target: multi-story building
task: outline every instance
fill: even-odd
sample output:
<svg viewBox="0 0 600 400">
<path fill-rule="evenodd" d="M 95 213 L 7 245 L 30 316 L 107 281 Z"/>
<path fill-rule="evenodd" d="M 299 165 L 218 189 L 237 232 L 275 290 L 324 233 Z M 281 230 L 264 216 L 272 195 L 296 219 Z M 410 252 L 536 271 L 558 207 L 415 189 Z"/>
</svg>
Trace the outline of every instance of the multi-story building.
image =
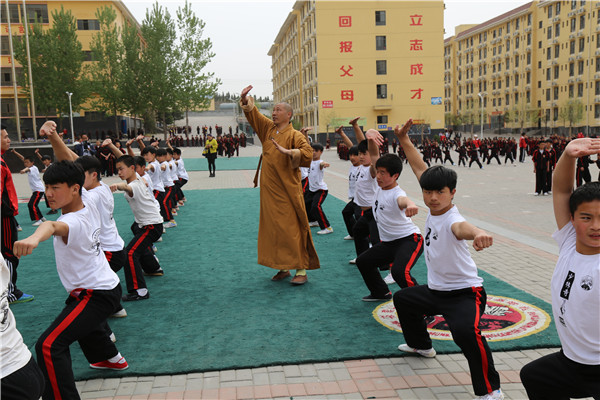
<svg viewBox="0 0 600 400">
<path fill-rule="evenodd" d="M 11 125 L 16 116 L 15 97 L 15 91 L 13 87 L 15 80 L 11 64 L 15 61 L 10 51 L 9 40 L 9 23 L 13 41 L 20 40 L 25 40 L 25 26 L 24 15 L 27 15 L 27 25 L 40 21 L 44 29 L 51 28 L 53 21 L 52 12 L 63 7 L 69 10 L 77 20 L 77 38 L 81 42 L 86 62 L 91 62 L 91 54 L 90 47 L 93 35 L 100 30 L 99 22 L 96 18 L 96 11 L 103 6 L 110 6 L 116 11 L 117 17 L 115 23 L 120 26 L 126 23 L 132 23 L 139 24 L 121 0 L 109 1 L 60 1 L 44 0 L 33 3 L 29 1 L 9 1 L 7 10 L 5 1 L 1 4 L 0 21 L 0 117 Z M 81 110 L 72 110 L 76 120 L 75 128 L 90 130 L 95 126 L 110 127 L 114 123 L 107 123 L 102 113 L 90 109 L 84 105 Z M 17 86 L 17 94 L 21 131 L 31 138 L 32 122 L 33 115 L 28 96 L 23 93 L 22 88 Z M 21 74 L 23 68 L 28 68 L 15 62 L 15 75 Z M 37 128 L 46 116 L 36 114 Z M 124 116 L 117 116 L 121 121 L 130 119 Z"/>
<path fill-rule="evenodd" d="M 325 1 L 306 0 L 295 3 L 268 53 L 272 58 L 274 102 L 287 102 L 292 106 L 299 125 L 312 127 L 318 132 L 331 132 L 354 117 L 361 116 L 360 125 L 385 131 L 412 118 L 418 123 L 436 130 L 444 128 L 443 93 L 443 3 L 438 1 Z"/>
<path fill-rule="evenodd" d="M 463 123 L 479 124 L 482 107 L 485 126 L 537 130 L 543 133 L 566 133 L 569 127 L 588 134 L 600 134 L 600 1 L 555 1 L 545 0 L 527 3 L 481 24 L 457 27 L 455 35 L 444 42 L 444 106 L 447 124 L 452 125 L 459 115 Z M 568 117 L 574 114 L 577 107 L 583 111 L 580 117 Z"/>
</svg>

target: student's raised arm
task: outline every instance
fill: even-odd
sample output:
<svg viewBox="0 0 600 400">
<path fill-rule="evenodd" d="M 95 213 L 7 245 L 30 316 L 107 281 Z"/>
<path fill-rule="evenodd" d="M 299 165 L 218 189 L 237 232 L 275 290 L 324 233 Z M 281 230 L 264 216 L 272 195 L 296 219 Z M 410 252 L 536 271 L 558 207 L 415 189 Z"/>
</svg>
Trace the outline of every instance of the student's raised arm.
<svg viewBox="0 0 600 400">
<path fill-rule="evenodd" d="M 336 129 L 335 133 L 339 134 L 342 139 L 342 140 L 347 147 L 349 148 L 353 146 L 352 140 L 348 138 L 348 137 L 343 130 L 343 126 L 340 126 L 340 127 Z"/>
<path fill-rule="evenodd" d="M 36 148 L 35 151 L 34 151 L 39 160 L 43 160 L 43 158 L 39 151 L 40 150 Z"/>
<path fill-rule="evenodd" d="M 466 221 L 452 223 L 451 229 L 455 237 L 459 240 L 473 240 L 473 246 L 476 251 L 484 250 L 482 249 L 492 246 L 493 242 L 493 237 L 486 232 L 479 228 L 473 225 Z"/>
<path fill-rule="evenodd" d="M 110 185 L 110 189 L 113 193 L 118 190 L 120 190 L 125 192 L 131 197 L 135 196 L 132 189 L 131 186 L 124 182 L 120 182 L 120 183 Z"/>
<path fill-rule="evenodd" d="M 136 138 L 136 140 L 138 143 L 141 152 L 145 147 L 144 141 L 144 136 L 142 135 L 138 135 Z"/>
<path fill-rule="evenodd" d="M 361 141 L 365 140 L 365 135 L 360 128 L 358 124 L 358 119 L 359 121 L 360 117 L 355 118 L 348 122 L 353 128 L 358 143 L 363 142 Z"/>
<path fill-rule="evenodd" d="M 135 156 L 135 155 L 132 148 L 131 149 L 132 142 L 133 144 L 133 139 L 131 139 L 126 142 L 126 144 L 127 154 L 133 157 Z"/>
<path fill-rule="evenodd" d="M 74 152 L 64 143 L 62 139 L 56 131 L 56 123 L 52 121 L 46 121 L 40 129 L 40 136 L 47 136 L 52 146 L 55 156 L 58 161 L 66 160 L 70 161 L 74 161 L 80 157 Z"/>
<path fill-rule="evenodd" d="M 400 144 L 411 167 L 414 173 L 418 180 L 420 180 L 421 175 L 427 168 L 427 164 L 422 160 L 421 156 L 418 151 L 414 146 L 411 141 L 408 135 L 409 130 L 412 125 L 412 119 L 409 119 L 401 128 L 397 124 L 394 130 L 394 133 L 398 139 Z"/>
<path fill-rule="evenodd" d="M 104 140 L 101 146 L 102 147 L 108 147 L 117 158 L 122 156 L 125 155 L 122 151 L 113 144 L 111 139 L 109 138 L 108 138 Z"/>
<path fill-rule="evenodd" d="M 410 218 L 411 217 L 417 214 L 418 214 L 418 206 L 411 200 L 407 197 L 405 196 L 401 196 L 397 198 L 397 203 L 399 207 L 401 210 L 405 210 L 405 215 Z"/>
<path fill-rule="evenodd" d="M 566 147 L 557 164 L 553 174 L 553 184 L 552 189 L 554 212 L 558 229 L 562 229 L 571 219 L 571 215 L 569 207 L 569 200 L 573 191 L 577 158 L 594 154 L 600 154 L 600 138 L 579 138 L 571 141 Z"/>
<path fill-rule="evenodd" d="M 32 235 L 22 240 L 16 241 L 13 248 L 13 254 L 18 257 L 25 256 L 31 254 L 36 247 L 42 242 L 53 236 L 61 236 L 66 244 L 67 242 L 69 230 L 69 226 L 63 222 L 53 221 L 45 221 L 40 225 Z"/>
<path fill-rule="evenodd" d="M 370 172 L 372 177 L 376 177 L 376 170 L 375 165 L 379 157 L 379 149 L 383 142 L 383 138 L 381 134 L 377 130 L 373 129 L 369 129 L 366 134 L 367 139 L 368 143 L 368 149 L 371 161 Z"/>
<path fill-rule="evenodd" d="M 22 161 L 24 161 L 24 156 L 14 149 L 11 148 L 10 151 L 11 151 Z"/>
</svg>

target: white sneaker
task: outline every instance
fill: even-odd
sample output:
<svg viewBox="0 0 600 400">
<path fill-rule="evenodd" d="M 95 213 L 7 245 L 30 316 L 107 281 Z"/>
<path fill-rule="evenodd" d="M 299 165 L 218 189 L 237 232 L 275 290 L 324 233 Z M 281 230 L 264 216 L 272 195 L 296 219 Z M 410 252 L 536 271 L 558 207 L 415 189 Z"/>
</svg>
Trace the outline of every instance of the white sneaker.
<svg viewBox="0 0 600 400">
<path fill-rule="evenodd" d="M 41 219 L 40 219 L 36 221 L 31 225 L 33 226 L 37 226 L 41 225 L 44 221 Z"/>
<path fill-rule="evenodd" d="M 432 358 L 436 356 L 436 352 L 435 349 L 431 348 L 426 350 L 422 350 L 416 349 L 411 347 L 406 344 L 402 344 L 398 346 L 398 349 L 404 352 L 411 353 L 416 353 L 424 357 L 428 358 Z"/>
<path fill-rule="evenodd" d="M 317 234 L 323 235 L 331 233 L 333 233 L 333 229 L 331 226 L 317 232 Z"/>
<path fill-rule="evenodd" d="M 318 227 L 319 225 L 319 223 L 315 221 L 311 222 L 309 222 L 309 227 Z"/>
<path fill-rule="evenodd" d="M 115 318 L 122 318 L 127 317 L 128 314 L 127 313 L 125 309 L 124 308 L 112 314 L 110 317 Z"/>
<path fill-rule="evenodd" d="M 504 399 L 504 396 L 500 388 L 492 392 L 482 396 L 476 397 L 475 400 L 500 400 Z"/>
<path fill-rule="evenodd" d="M 116 342 L 116 337 L 114 333 L 111 333 L 110 336 L 111 341 L 114 343 Z"/>
<path fill-rule="evenodd" d="M 395 281 L 391 273 L 391 271 L 384 279 L 384 280 L 387 285 L 394 284 L 395 282 Z"/>
<path fill-rule="evenodd" d="M 17 231 L 22 231 L 22 227 L 19 225 L 17 225 Z"/>
<path fill-rule="evenodd" d="M 344 237 L 344 240 L 353 240 L 353 236 L 349 235 L 348 235 Z"/>
<path fill-rule="evenodd" d="M 178 223 L 169 221 L 163 224 L 164 228 L 169 228 L 176 227 Z"/>
<path fill-rule="evenodd" d="M 179 214 L 175 211 L 171 211 L 173 212 L 171 213 L 173 216 L 177 216 Z"/>
<path fill-rule="evenodd" d="M 349 264 L 356 264 L 356 258 L 349 260 Z"/>
<path fill-rule="evenodd" d="M 154 245 L 152 245 L 152 250 L 154 253 L 158 252 L 158 250 L 156 246 Z"/>
<path fill-rule="evenodd" d="M 162 236 L 160 237 L 158 237 L 160 238 L 155 241 L 159 242 L 162 242 L 163 240 Z"/>
</svg>

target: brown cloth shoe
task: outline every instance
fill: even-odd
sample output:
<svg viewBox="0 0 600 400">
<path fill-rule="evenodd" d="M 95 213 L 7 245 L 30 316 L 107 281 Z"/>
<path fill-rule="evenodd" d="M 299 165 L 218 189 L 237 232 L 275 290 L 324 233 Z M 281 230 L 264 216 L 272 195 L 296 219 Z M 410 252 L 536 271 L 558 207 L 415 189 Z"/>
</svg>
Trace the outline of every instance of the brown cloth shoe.
<svg viewBox="0 0 600 400">
<path fill-rule="evenodd" d="M 290 273 L 289 271 L 280 271 L 270 279 L 273 281 L 280 281 L 292 275 Z"/>
<path fill-rule="evenodd" d="M 302 285 L 306 283 L 307 281 L 307 276 L 305 275 L 295 275 L 290 282 L 291 284 L 296 285 Z"/>
</svg>

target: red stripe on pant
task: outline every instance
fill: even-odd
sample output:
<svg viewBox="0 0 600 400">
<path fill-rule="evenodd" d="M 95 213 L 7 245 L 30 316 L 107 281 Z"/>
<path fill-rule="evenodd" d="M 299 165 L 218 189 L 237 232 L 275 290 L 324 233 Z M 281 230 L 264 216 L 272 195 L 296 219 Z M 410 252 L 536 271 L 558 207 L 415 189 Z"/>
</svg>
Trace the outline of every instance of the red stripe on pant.
<svg viewBox="0 0 600 400">
<path fill-rule="evenodd" d="M 171 211 L 169 202 L 172 189 L 172 187 L 166 188 L 165 186 L 165 195 L 163 199 L 163 207 L 164 205 L 166 215 L 168 220 L 172 219 Z"/>
<path fill-rule="evenodd" d="M 317 206 L 318 212 L 319 210 L 319 215 L 323 224 L 327 229 L 328 225 L 326 222 L 326 219 L 322 209 L 322 205 L 323 199 L 327 192 L 323 191 L 319 199 Z"/>
<path fill-rule="evenodd" d="M 413 233 L 413 238 L 415 242 L 418 242 L 417 246 L 405 268 L 404 272 L 406 281 L 409 288 L 410 287 L 415 286 L 415 282 L 411 278 L 410 273 L 411 269 L 416 261 L 423 244 L 423 236 Z"/>
<path fill-rule="evenodd" d="M 110 262 L 112 258 L 113 253 L 109 251 L 104 251 L 105 256 L 108 262 L 110 263 Z"/>
<path fill-rule="evenodd" d="M 51 355 L 51 349 L 52 345 L 56 339 L 77 317 L 81 313 L 88 303 L 92 294 L 92 290 L 88 290 L 84 297 L 68 316 L 57 326 L 55 330 L 50 333 L 43 343 L 43 349 L 44 361 L 49 379 L 51 384 L 55 399 L 61 399 L 62 397 L 60 393 L 53 362 Z"/>
<path fill-rule="evenodd" d="M 493 391 L 488 377 L 488 370 L 489 368 L 487 356 L 482 340 L 482 336 L 481 332 L 479 328 L 480 318 L 481 294 L 482 287 L 471 287 L 476 296 L 476 301 L 475 305 L 476 307 L 474 327 L 474 331 L 476 335 L 478 347 L 481 355 L 482 367 L 482 371 L 484 380 L 488 393 L 490 393 Z"/>
<path fill-rule="evenodd" d="M 148 236 L 148 230 L 145 230 L 145 231 L 136 242 L 129 251 L 128 254 L 128 261 L 132 277 L 133 288 L 138 289 L 137 275 L 136 275 L 134 263 L 133 258 L 133 254 L 140 245 L 144 239 Z"/>
<path fill-rule="evenodd" d="M 39 210 L 39 209 L 38 205 L 41 199 L 41 196 L 45 193 L 43 192 L 35 192 L 37 193 L 32 207 L 35 219 L 36 219 L 36 221 L 42 218 L 42 216 L 38 214 L 37 210 Z"/>
</svg>

